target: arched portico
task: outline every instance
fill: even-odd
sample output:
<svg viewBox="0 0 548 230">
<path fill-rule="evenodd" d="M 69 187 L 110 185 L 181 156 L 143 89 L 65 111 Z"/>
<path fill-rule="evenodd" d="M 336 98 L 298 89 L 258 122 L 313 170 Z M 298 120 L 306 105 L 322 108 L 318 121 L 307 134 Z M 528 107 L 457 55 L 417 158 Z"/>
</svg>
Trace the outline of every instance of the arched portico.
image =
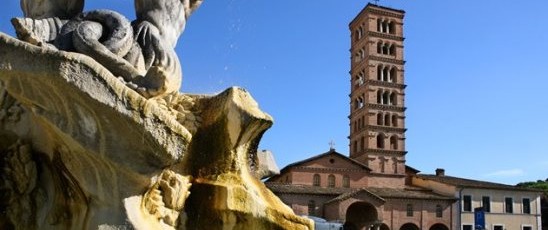
<svg viewBox="0 0 548 230">
<path fill-rule="evenodd" d="M 415 224 L 411 223 L 407 223 L 403 225 L 400 228 L 400 230 L 419 230 L 419 227 Z"/>
<path fill-rule="evenodd" d="M 366 230 L 371 226 L 377 224 L 379 219 L 378 214 L 376 207 L 369 203 L 365 202 L 355 202 L 349 206 L 346 212 L 346 216 L 345 229 Z"/>
<path fill-rule="evenodd" d="M 446 225 L 439 223 L 432 225 L 429 230 L 449 230 L 449 229 Z"/>
</svg>

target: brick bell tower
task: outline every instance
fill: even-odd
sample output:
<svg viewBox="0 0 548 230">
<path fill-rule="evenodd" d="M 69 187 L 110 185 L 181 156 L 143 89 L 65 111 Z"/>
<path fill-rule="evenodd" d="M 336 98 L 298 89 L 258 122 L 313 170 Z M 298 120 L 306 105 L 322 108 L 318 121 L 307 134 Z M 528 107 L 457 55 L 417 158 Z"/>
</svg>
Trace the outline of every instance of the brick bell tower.
<svg viewBox="0 0 548 230">
<path fill-rule="evenodd" d="M 403 20 L 405 12 L 373 4 L 368 4 L 349 25 L 351 33 L 351 66 L 350 73 L 351 79 L 350 102 L 350 149 L 350 158 L 357 160 L 372 169 L 372 175 L 379 177 L 392 178 L 402 182 L 405 175 L 405 113 L 404 99 L 405 95 L 404 72 Z"/>
</svg>

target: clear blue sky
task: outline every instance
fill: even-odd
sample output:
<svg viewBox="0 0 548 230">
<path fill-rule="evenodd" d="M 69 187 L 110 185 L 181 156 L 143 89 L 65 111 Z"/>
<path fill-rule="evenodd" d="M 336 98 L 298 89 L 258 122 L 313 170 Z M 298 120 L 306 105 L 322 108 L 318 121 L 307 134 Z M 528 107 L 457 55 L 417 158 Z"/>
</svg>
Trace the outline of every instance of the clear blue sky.
<svg viewBox="0 0 548 230">
<path fill-rule="evenodd" d="M 436 167 L 445 168 L 448 175 L 512 184 L 548 178 L 548 12 L 548 0 L 513 1 L 505 0 L 423 0 L 419 1 L 383 0 L 380 5 L 406 10 L 405 26 L 406 92 L 407 164 L 426 173 L 433 173 Z M 205 0 L 204 4 L 191 18 L 177 48 L 184 69 L 183 92 L 198 93 L 215 93 L 234 85 L 248 88 L 263 110 L 274 116 L 275 124 L 264 136 L 260 148 L 272 150 L 280 167 L 327 151 L 331 140 L 336 143 L 336 149 L 343 154 L 348 154 L 349 74 L 349 35 L 348 24 L 369 1 L 345 1 L 307 0 L 298 1 L 234 0 Z M 93 0 L 86 3 L 86 9 L 106 8 L 121 11 L 130 19 L 134 19 L 133 0 Z M 0 31 L 13 33 L 8 20 L 12 17 L 22 15 L 18 0 L 4 0 L 0 12 Z"/>
</svg>

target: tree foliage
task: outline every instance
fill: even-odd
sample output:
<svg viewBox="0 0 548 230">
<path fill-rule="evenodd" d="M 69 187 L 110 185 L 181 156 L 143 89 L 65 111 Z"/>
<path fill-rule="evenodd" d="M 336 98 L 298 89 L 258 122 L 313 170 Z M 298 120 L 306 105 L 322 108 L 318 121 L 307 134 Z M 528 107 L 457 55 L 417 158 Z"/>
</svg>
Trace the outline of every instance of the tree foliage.
<svg viewBox="0 0 548 230">
<path fill-rule="evenodd" d="M 538 180 L 535 182 L 522 182 L 517 184 L 516 186 L 521 187 L 532 188 L 536 189 L 540 189 L 544 191 L 544 196 L 548 196 L 548 178 L 545 180 Z"/>
</svg>

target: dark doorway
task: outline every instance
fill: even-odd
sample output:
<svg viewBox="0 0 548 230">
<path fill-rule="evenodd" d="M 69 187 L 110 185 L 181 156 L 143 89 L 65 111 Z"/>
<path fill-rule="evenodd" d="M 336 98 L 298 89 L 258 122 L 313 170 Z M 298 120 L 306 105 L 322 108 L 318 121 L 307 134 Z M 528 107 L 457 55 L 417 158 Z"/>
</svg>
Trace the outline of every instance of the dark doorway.
<svg viewBox="0 0 548 230">
<path fill-rule="evenodd" d="M 348 229 L 362 229 L 365 227 L 376 223 L 378 219 L 378 214 L 376 208 L 372 204 L 364 202 L 356 202 L 349 206 L 346 213 L 346 221 L 345 226 L 351 227 Z"/>
<path fill-rule="evenodd" d="M 449 229 L 446 225 L 439 223 L 438 224 L 434 224 L 434 225 L 430 227 L 430 230 L 449 230 Z"/>
<path fill-rule="evenodd" d="M 403 225 L 402 225 L 400 229 L 401 230 L 419 230 L 419 227 L 416 225 L 412 223 L 407 223 Z"/>
</svg>

